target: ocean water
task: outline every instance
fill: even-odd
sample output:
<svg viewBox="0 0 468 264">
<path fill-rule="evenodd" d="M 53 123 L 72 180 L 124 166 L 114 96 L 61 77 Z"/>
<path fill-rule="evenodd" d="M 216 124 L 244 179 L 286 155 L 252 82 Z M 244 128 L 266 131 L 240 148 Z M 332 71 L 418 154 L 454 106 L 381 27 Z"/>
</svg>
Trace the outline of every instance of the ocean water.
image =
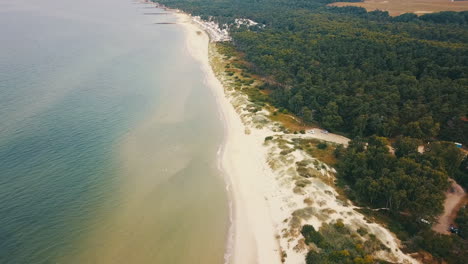
<svg viewBox="0 0 468 264">
<path fill-rule="evenodd" d="M 177 24 L 157 24 L 177 22 L 174 16 L 149 4 L 128 0 L 0 0 L 0 263 L 223 263 L 228 214 L 224 183 L 217 166 L 216 158 L 223 132 L 214 98 L 204 83 L 204 74 L 186 50 L 183 29 Z"/>
</svg>

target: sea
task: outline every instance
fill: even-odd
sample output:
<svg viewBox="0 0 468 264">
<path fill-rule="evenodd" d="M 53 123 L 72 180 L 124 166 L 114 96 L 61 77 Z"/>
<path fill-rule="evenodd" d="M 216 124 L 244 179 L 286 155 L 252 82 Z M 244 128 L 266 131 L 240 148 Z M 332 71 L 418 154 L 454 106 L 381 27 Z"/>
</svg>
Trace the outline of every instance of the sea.
<svg viewBox="0 0 468 264">
<path fill-rule="evenodd" d="M 215 99 L 205 81 L 205 75 L 200 64 L 187 51 L 184 30 L 174 15 L 149 3 L 132 0 L 0 0 L 0 264 L 83 263 L 137 263 L 173 264 L 184 263 L 223 263 L 228 226 L 229 212 L 224 180 L 218 165 L 218 155 L 224 131 Z"/>
</svg>

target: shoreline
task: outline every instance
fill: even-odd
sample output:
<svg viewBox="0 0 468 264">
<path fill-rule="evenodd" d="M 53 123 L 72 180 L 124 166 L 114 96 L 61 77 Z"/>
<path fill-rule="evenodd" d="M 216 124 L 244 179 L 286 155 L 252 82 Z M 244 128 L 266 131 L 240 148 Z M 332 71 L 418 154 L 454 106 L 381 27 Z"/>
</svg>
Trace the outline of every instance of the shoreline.
<svg viewBox="0 0 468 264">
<path fill-rule="evenodd" d="M 252 149 L 258 146 L 257 137 L 247 138 L 244 125 L 241 119 L 224 93 L 224 87 L 215 75 L 209 60 L 209 37 L 206 32 L 193 22 L 191 17 L 187 14 L 168 9 L 176 15 L 179 23 L 186 32 L 186 47 L 191 56 L 200 63 L 205 76 L 205 82 L 212 92 L 219 108 L 220 117 L 224 127 L 224 139 L 218 153 L 219 157 L 218 163 L 225 180 L 230 212 L 228 232 L 226 240 L 225 263 L 241 264 L 250 263 L 280 263 L 279 252 L 279 246 L 276 242 L 274 230 L 274 224 L 269 214 L 269 207 L 261 193 L 249 190 L 252 186 L 262 182 L 257 180 L 266 177 L 262 159 L 263 150 L 259 149 Z M 265 177 L 258 177 L 260 175 Z"/>
</svg>

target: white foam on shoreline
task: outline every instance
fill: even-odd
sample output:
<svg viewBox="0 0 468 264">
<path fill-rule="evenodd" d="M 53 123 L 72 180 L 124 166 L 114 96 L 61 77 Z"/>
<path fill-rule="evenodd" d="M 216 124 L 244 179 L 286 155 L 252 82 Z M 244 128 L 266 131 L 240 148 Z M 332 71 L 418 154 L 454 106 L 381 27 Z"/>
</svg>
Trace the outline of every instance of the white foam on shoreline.
<svg viewBox="0 0 468 264">
<path fill-rule="evenodd" d="M 229 217 L 228 221 L 228 228 L 226 242 L 226 247 L 224 255 L 224 264 L 229 264 L 232 257 L 233 252 L 234 248 L 234 236 L 235 232 L 234 227 L 235 227 L 234 222 L 234 207 L 233 203 L 234 201 L 232 197 L 232 187 L 231 189 L 232 184 L 226 172 L 224 172 L 222 164 L 222 156 L 225 154 L 226 134 L 223 141 L 219 147 L 217 153 L 217 167 L 223 176 L 224 181 L 225 183 L 225 187 L 226 193 L 228 197 L 228 213 Z M 227 132 L 226 123 L 221 112 L 219 109 L 219 117 L 223 124 L 223 130 Z"/>
<path fill-rule="evenodd" d="M 204 84 L 207 85 L 215 98 L 216 102 L 219 106 L 217 109 L 219 119 L 223 125 L 224 134 L 224 138 L 217 151 L 217 168 L 223 176 L 228 203 L 228 213 L 229 217 L 228 222 L 228 227 L 226 239 L 226 247 L 224 255 L 224 264 L 230 264 L 234 253 L 235 225 L 235 209 L 235 202 L 233 197 L 232 184 L 230 177 L 223 167 L 223 158 L 225 154 L 226 144 L 228 136 L 228 125 L 225 111 L 222 106 L 223 102 L 220 101 L 220 97 L 215 93 L 216 86 L 209 77 L 210 74 L 215 78 L 208 60 L 208 51 L 205 55 L 198 52 L 204 48 L 202 47 L 208 48 L 208 41 L 201 39 L 194 42 L 193 34 L 201 30 L 204 34 L 208 34 L 212 41 L 222 41 L 230 39 L 226 30 L 221 30 L 215 24 L 205 23 L 199 18 L 195 19 L 189 15 L 178 11 L 167 8 L 157 3 L 147 0 L 142 0 L 146 3 L 151 3 L 157 8 L 162 8 L 168 11 L 172 11 L 177 18 L 179 24 L 183 26 L 186 32 L 186 49 L 190 55 L 201 63 L 201 67 L 204 73 Z M 217 28 L 211 28 L 214 24 Z M 197 25 L 192 25 L 193 21 Z M 203 61 L 205 57 L 207 61 Z"/>
<path fill-rule="evenodd" d="M 198 40 L 193 40 L 194 34 L 199 28 L 206 35 L 206 28 L 200 28 L 200 22 L 196 25 L 192 24 L 191 16 L 182 13 L 176 12 L 178 18 L 178 22 L 187 30 L 187 42 L 186 44 L 188 52 L 197 60 L 201 62 L 202 69 L 205 74 L 204 77 L 204 82 L 210 89 L 219 107 L 217 107 L 218 112 L 218 116 L 223 126 L 224 134 L 224 138 L 217 152 L 217 167 L 224 179 L 226 194 L 228 198 L 228 213 L 229 217 L 228 222 L 228 227 L 226 241 L 226 247 L 224 255 L 224 264 L 230 264 L 234 253 L 235 225 L 235 202 L 233 196 L 232 183 L 228 173 L 225 170 L 223 166 L 223 158 L 226 154 L 226 145 L 229 131 L 225 113 L 222 106 L 223 102 L 220 101 L 219 95 L 214 91 L 216 84 L 213 84 L 213 80 L 210 80 L 210 74 L 215 77 L 208 60 L 208 54 L 201 54 L 200 51 L 204 48 L 208 49 L 208 41 L 202 39 Z M 200 45 L 206 46 L 201 48 Z M 204 57 L 206 57 L 206 61 L 204 61 Z M 209 37 L 205 35 L 204 37 Z"/>
<path fill-rule="evenodd" d="M 187 50 L 200 64 L 205 74 L 205 81 L 215 97 L 219 107 L 225 131 L 225 140 L 220 151 L 221 167 L 226 183 L 230 205 L 230 225 L 226 242 L 225 263 L 241 264 L 250 263 L 266 263 L 273 264 L 280 263 L 279 253 L 279 246 L 274 237 L 274 227 L 269 208 L 262 191 L 255 188 L 263 189 L 267 187 L 268 174 L 265 167 L 262 148 L 258 141 L 259 137 L 246 135 L 244 126 L 239 116 L 224 93 L 224 87 L 216 77 L 210 64 L 208 50 L 209 38 L 205 31 L 192 21 L 190 16 L 176 11 L 174 12 L 178 17 L 178 23 L 186 29 Z"/>
</svg>

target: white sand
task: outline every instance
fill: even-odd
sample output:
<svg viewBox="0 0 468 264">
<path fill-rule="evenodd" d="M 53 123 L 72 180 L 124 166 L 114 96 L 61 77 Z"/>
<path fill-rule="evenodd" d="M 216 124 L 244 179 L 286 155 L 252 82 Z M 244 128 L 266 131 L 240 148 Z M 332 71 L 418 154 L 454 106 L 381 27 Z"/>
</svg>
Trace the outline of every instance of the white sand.
<svg viewBox="0 0 468 264">
<path fill-rule="evenodd" d="M 209 37 L 197 24 L 193 23 L 189 15 L 177 13 L 179 23 L 186 31 L 187 50 L 200 64 L 205 74 L 205 81 L 215 95 L 225 127 L 225 143 L 220 152 L 221 166 L 225 175 L 230 197 L 233 204 L 232 211 L 232 236 L 229 236 L 225 263 L 240 264 L 248 264 L 252 263 L 269 264 L 281 263 L 281 254 L 285 253 L 284 262 L 294 264 L 305 263 L 305 256 L 308 250 L 297 228 L 291 228 L 293 212 L 306 209 L 313 212 L 311 217 L 301 219 L 299 225 L 310 224 L 318 229 L 323 223 L 332 223 L 338 219 L 343 219 L 344 223 L 355 229 L 364 227 L 391 250 L 374 253 L 378 257 L 399 263 L 417 263 L 414 259 L 404 254 L 399 248 L 399 241 L 387 230 L 379 224 L 368 223 L 362 214 L 358 213 L 349 202 L 340 200 L 337 193 L 333 188 L 333 169 L 321 163 L 321 167 L 314 170 L 322 177 L 310 178 L 311 183 L 294 193 L 296 179 L 300 178 L 295 170 L 295 163 L 304 159 L 315 159 L 304 152 L 296 150 L 287 155 L 280 155 L 279 145 L 274 142 L 263 144 L 266 136 L 281 137 L 274 125 L 262 123 L 268 113 L 261 111 L 254 114 L 247 111 L 249 102 L 243 94 L 230 90 L 228 86 L 224 87 L 218 79 L 219 77 L 225 85 L 230 82 L 221 76 L 216 77 L 210 65 L 209 56 Z M 284 135 L 284 140 L 289 140 L 293 137 L 306 137 L 323 139 L 346 145 L 349 139 L 336 135 L 322 134 L 317 130 L 315 135 Z M 305 203 L 306 198 L 310 200 L 309 204 Z M 286 147 L 292 146 L 287 142 Z"/>
<path fill-rule="evenodd" d="M 231 104 L 225 96 L 223 86 L 216 77 L 210 65 L 208 52 L 209 38 L 202 30 L 192 23 L 190 17 L 181 13 L 177 13 L 180 24 L 185 27 L 187 39 L 187 49 L 194 58 L 200 62 L 205 73 L 206 83 L 211 89 L 217 100 L 225 126 L 226 138 L 221 154 L 222 168 L 227 176 L 227 180 L 231 182 L 230 187 L 230 194 L 233 201 L 233 226 L 234 236 L 228 252 L 228 262 L 233 264 L 266 263 L 272 264 L 280 263 L 279 252 L 279 246 L 276 241 L 273 223 L 270 213 L 269 206 L 263 195 L 263 189 L 268 188 L 268 169 L 265 164 L 261 144 L 258 140 L 263 137 L 244 134 L 245 128 Z"/>
</svg>

